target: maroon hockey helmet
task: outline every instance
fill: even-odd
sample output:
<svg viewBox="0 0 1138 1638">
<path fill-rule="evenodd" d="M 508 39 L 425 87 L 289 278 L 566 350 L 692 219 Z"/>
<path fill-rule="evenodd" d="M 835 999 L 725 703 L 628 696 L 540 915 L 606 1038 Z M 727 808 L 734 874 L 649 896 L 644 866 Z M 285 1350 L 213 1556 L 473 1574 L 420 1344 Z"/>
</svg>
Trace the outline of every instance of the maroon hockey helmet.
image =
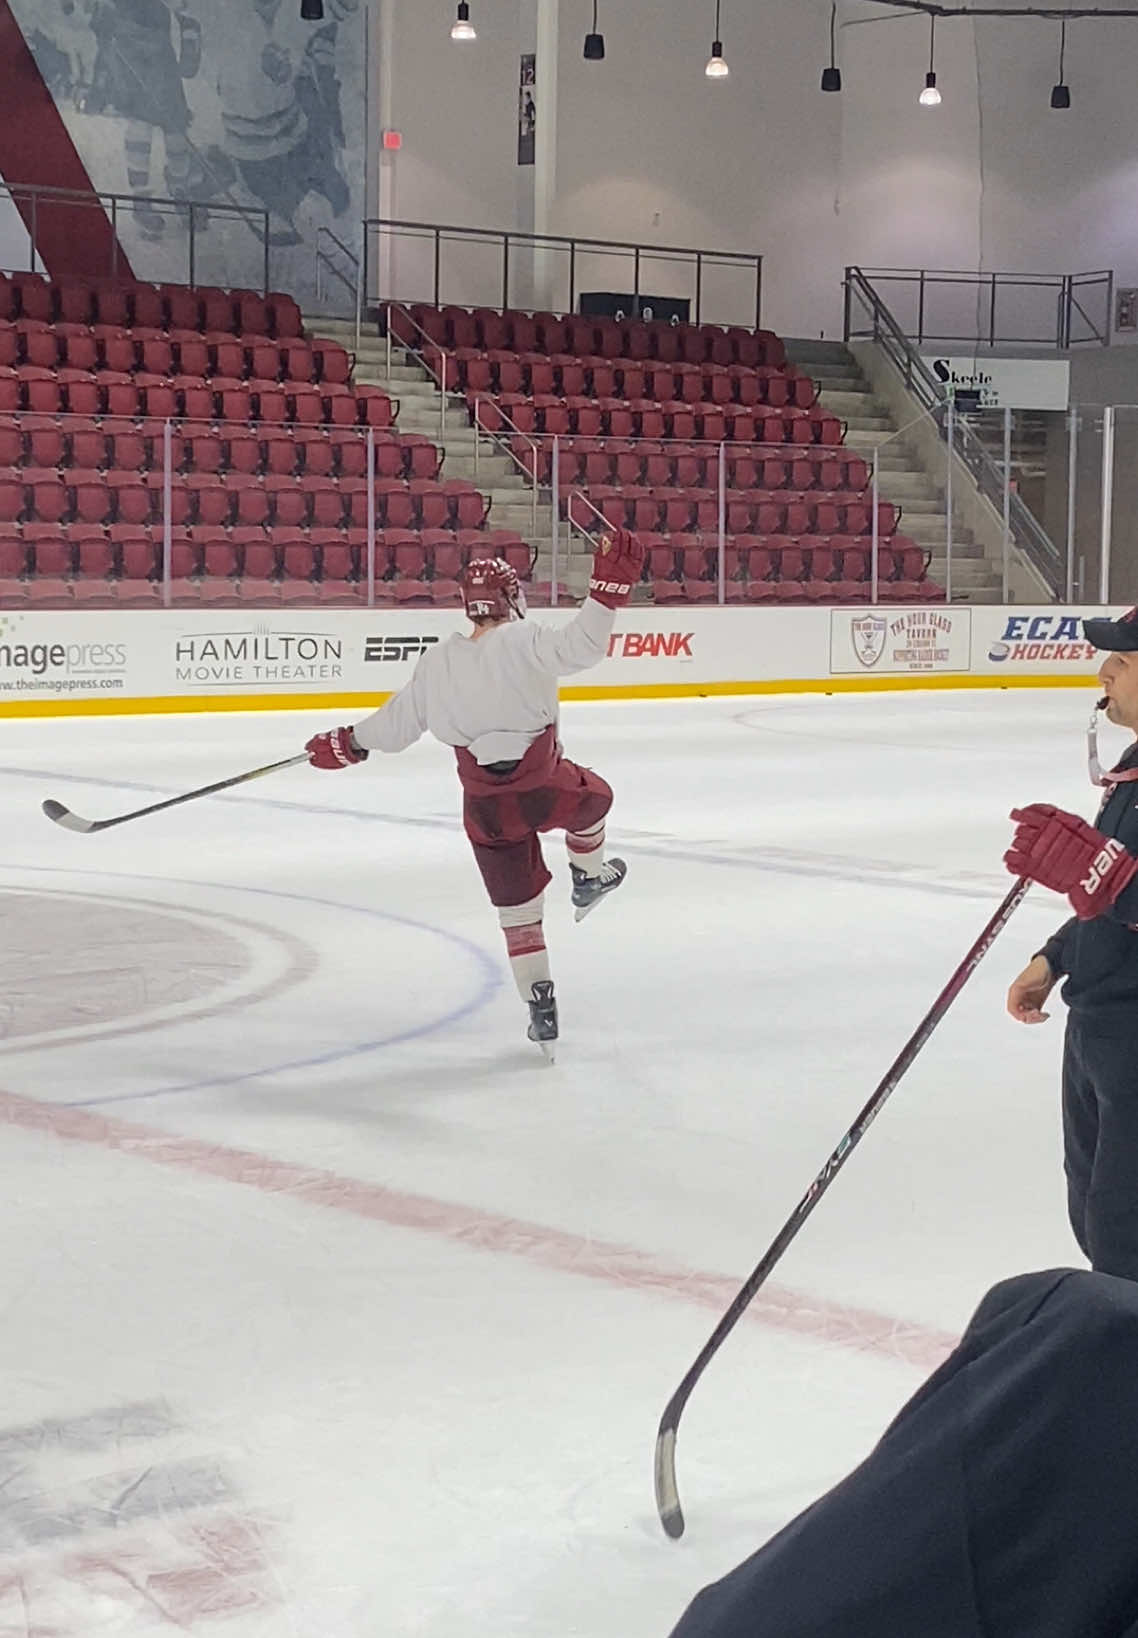
<svg viewBox="0 0 1138 1638">
<path fill-rule="evenodd" d="M 525 601 L 516 570 L 502 558 L 473 559 L 462 573 L 460 585 L 467 616 L 473 620 L 505 620 L 515 616 L 525 618 Z"/>
</svg>

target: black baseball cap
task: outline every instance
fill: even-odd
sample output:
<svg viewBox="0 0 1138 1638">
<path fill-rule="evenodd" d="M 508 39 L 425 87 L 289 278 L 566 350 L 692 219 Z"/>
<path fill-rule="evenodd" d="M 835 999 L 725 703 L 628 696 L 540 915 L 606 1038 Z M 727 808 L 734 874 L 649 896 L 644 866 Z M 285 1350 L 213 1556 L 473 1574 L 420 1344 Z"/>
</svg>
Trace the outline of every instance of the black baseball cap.
<svg viewBox="0 0 1138 1638">
<path fill-rule="evenodd" d="M 1105 618 L 1093 618 L 1082 622 L 1085 640 L 1096 649 L 1118 652 L 1138 651 L 1138 608 L 1133 608 L 1116 620 Z"/>
</svg>

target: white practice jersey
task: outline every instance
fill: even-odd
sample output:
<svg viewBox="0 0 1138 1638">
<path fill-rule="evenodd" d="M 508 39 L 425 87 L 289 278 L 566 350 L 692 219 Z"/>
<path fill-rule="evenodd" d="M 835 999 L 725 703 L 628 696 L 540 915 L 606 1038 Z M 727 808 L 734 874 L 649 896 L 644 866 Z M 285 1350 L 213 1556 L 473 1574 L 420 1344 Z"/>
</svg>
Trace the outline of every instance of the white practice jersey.
<svg viewBox="0 0 1138 1638">
<path fill-rule="evenodd" d="M 606 655 L 615 611 L 589 597 L 569 624 L 557 628 L 531 619 L 509 621 L 476 638 L 458 634 L 424 652 L 409 682 L 386 704 L 352 730 L 360 747 L 398 753 L 428 731 L 445 744 L 467 747 L 480 764 L 520 759 L 534 740 L 559 717 L 557 677 L 590 668 Z"/>
</svg>

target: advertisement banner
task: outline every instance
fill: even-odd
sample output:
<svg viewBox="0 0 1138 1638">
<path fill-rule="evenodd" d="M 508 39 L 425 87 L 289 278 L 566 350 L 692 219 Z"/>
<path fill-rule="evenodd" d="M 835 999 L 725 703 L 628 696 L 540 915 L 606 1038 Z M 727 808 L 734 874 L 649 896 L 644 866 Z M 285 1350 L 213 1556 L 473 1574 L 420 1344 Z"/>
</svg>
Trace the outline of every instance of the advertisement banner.
<svg viewBox="0 0 1138 1638">
<path fill-rule="evenodd" d="M 154 610 L 7 610 L 0 613 L 0 715 L 177 710 L 229 710 L 332 706 L 361 714 L 406 684 L 422 654 L 469 628 L 460 610 L 208 609 Z M 671 605 L 620 610 L 604 656 L 594 667 L 562 677 L 562 694 L 569 699 L 889 686 L 958 685 L 1090 680 L 1101 660 L 1082 638 L 1082 620 L 1102 609 L 1057 607 L 867 606 L 848 608 L 714 608 Z M 529 612 L 534 626 L 561 627 L 577 613 L 572 607 Z"/>
<path fill-rule="evenodd" d="M 1042 676 L 1093 677 L 1104 657 L 1084 641 L 1082 620 L 1112 612 L 1116 617 L 1125 611 L 1120 607 L 1112 611 L 1093 606 L 1071 608 L 1066 606 L 1028 607 L 1018 608 L 977 607 L 973 620 L 973 669 L 979 673 L 1021 674 L 1032 673 Z"/>
<path fill-rule="evenodd" d="M 1008 408 L 1030 410 L 1063 410 L 1068 407 L 1070 367 L 1066 360 L 961 357 L 927 354 L 925 358 L 936 378 L 953 393 L 978 393 L 978 408 L 984 410 Z"/>
<path fill-rule="evenodd" d="M 146 686 L 147 671 L 140 661 L 139 627 L 132 643 L 122 618 L 77 617 L 71 613 L 10 611 L 0 612 L 0 710 L 25 700 L 65 700 L 107 695 L 132 696 Z"/>
<path fill-rule="evenodd" d="M 970 663 L 970 609 L 944 606 L 903 608 L 874 606 L 858 609 L 835 608 L 830 611 L 830 670 L 833 675 L 865 673 L 884 674 L 967 671 Z"/>
</svg>

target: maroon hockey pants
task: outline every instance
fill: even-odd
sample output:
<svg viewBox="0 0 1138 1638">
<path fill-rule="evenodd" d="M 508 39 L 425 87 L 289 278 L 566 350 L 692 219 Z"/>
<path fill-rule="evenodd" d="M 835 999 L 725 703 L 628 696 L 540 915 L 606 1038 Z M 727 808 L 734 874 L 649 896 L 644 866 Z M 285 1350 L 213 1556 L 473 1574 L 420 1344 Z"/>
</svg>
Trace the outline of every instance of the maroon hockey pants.
<svg viewBox="0 0 1138 1638">
<path fill-rule="evenodd" d="M 561 756 L 552 726 L 539 735 L 512 771 L 496 774 L 479 765 L 467 749 L 456 748 L 459 777 L 464 790 L 463 821 L 492 904 L 498 907 L 515 906 L 536 897 L 552 879 L 542 854 L 539 833 L 555 830 L 578 832 L 598 825 L 612 806 L 612 788 L 595 773 Z"/>
</svg>

